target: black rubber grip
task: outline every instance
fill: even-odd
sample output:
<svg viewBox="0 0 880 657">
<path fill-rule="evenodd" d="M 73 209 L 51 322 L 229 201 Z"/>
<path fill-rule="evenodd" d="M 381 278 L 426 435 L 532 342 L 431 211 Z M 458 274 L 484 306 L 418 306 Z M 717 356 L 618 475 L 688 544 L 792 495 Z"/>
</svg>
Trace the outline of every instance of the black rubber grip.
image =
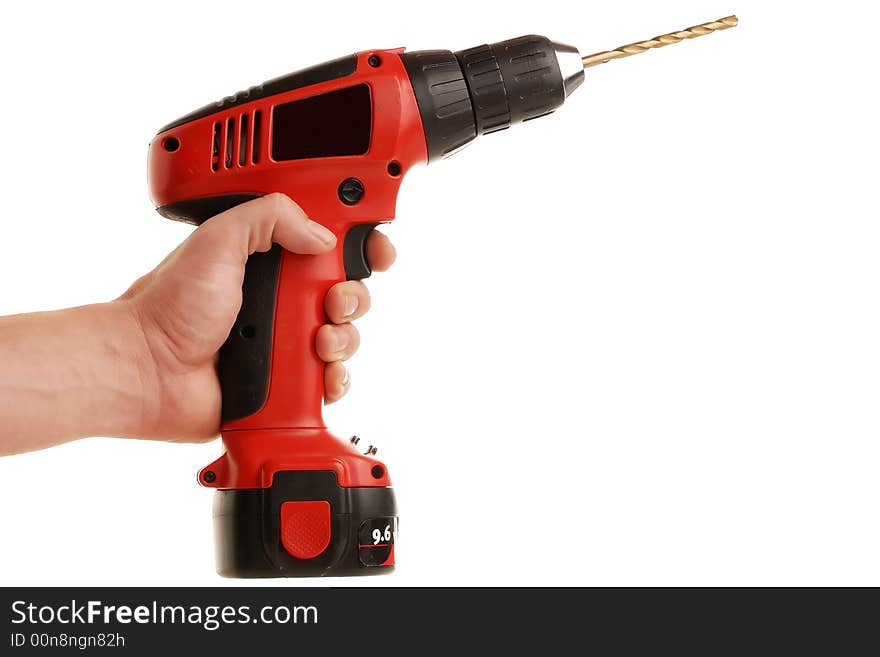
<svg viewBox="0 0 880 657">
<path fill-rule="evenodd" d="M 276 243 L 268 252 L 252 254 L 247 261 L 242 290 L 242 306 L 230 333 L 219 352 L 218 373 L 222 394 L 222 423 L 249 416 L 258 411 L 266 401 L 268 393 L 276 297 L 282 250 Z"/>
</svg>

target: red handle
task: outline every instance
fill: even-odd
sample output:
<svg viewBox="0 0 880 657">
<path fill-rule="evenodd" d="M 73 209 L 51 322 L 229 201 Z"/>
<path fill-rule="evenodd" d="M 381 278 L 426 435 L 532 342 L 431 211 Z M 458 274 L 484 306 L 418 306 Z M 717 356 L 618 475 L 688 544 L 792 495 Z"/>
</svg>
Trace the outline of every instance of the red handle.
<svg viewBox="0 0 880 657">
<path fill-rule="evenodd" d="M 226 453 L 201 471 L 199 478 L 204 485 L 222 488 L 264 488 L 272 485 L 274 474 L 280 470 L 334 470 L 339 486 L 389 486 L 386 468 L 369 453 L 361 454 L 354 443 L 343 442 L 326 430 L 321 413 L 324 385 L 324 362 L 318 358 L 315 348 L 316 331 L 327 321 L 323 305 L 327 290 L 337 282 L 369 275 L 363 247 L 374 222 L 353 225 L 338 237 L 337 247 L 330 253 L 315 256 L 294 254 L 275 245 L 269 252 L 252 255 L 247 264 L 241 311 L 220 354 L 218 369 L 223 397 L 223 437 Z"/>
<path fill-rule="evenodd" d="M 250 266 L 244 288 L 242 310 L 220 356 L 220 378 L 224 396 L 223 431 L 251 429 L 304 428 L 324 427 L 322 412 L 324 362 L 319 359 L 315 350 L 315 337 L 320 326 L 327 322 L 323 306 L 324 297 L 332 285 L 346 279 L 343 255 L 344 235 L 339 235 L 336 250 L 322 255 L 299 255 L 276 247 L 267 254 L 256 255 L 251 258 L 276 259 L 277 263 L 257 271 Z M 243 402 L 237 395 L 242 389 L 249 395 Z"/>
</svg>

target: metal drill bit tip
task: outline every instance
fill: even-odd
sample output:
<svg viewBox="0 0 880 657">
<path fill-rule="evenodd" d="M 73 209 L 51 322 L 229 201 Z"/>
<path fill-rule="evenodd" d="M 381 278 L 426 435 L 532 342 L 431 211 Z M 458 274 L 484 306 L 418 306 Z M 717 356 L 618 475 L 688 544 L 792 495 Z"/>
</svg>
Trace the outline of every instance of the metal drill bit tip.
<svg viewBox="0 0 880 657">
<path fill-rule="evenodd" d="M 654 48 L 659 48 L 678 43 L 686 39 L 690 39 L 734 27 L 738 24 L 737 16 L 729 16 L 718 20 L 687 28 L 683 30 L 655 37 L 651 39 L 622 46 L 610 51 L 600 52 L 582 57 L 583 67 L 587 68 L 599 65 L 614 59 L 619 59 L 642 53 Z"/>
</svg>

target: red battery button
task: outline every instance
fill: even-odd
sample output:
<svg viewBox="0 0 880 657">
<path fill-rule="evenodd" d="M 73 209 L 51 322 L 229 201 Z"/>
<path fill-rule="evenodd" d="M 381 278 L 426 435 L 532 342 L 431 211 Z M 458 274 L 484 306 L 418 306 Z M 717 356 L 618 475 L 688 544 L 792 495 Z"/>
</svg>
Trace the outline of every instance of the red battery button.
<svg viewBox="0 0 880 657">
<path fill-rule="evenodd" d="M 292 556 L 298 559 L 312 559 L 321 554 L 329 544 L 331 536 L 330 504 L 326 501 L 286 501 L 281 506 L 281 540 L 286 551 Z"/>
</svg>

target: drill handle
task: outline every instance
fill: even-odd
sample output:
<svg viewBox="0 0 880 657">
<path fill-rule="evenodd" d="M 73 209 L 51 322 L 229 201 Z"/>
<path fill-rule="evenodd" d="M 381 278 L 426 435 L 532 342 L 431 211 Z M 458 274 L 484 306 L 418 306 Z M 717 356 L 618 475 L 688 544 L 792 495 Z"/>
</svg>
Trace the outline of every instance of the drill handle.
<svg viewBox="0 0 880 657">
<path fill-rule="evenodd" d="M 222 394 L 222 431 L 259 428 L 306 428 L 325 427 L 321 413 L 324 387 L 324 365 L 315 352 L 315 337 L 318 330 L 327 320 L 323 304 L 325 295 L 332 285 L 341 281 L 368 277 L 371 272 L 365 256 L 365 241 L 377 222 L 354 223 L 337 230 L 337 245 L 332 252 L 319 255 L 300 255 L 285 250 L 275 243 L 268 252 L 251 254 L 246 265 L 242 291 L 242 305 L 231 331 L 219 354 L 218 373 Z"/>
</svg>

